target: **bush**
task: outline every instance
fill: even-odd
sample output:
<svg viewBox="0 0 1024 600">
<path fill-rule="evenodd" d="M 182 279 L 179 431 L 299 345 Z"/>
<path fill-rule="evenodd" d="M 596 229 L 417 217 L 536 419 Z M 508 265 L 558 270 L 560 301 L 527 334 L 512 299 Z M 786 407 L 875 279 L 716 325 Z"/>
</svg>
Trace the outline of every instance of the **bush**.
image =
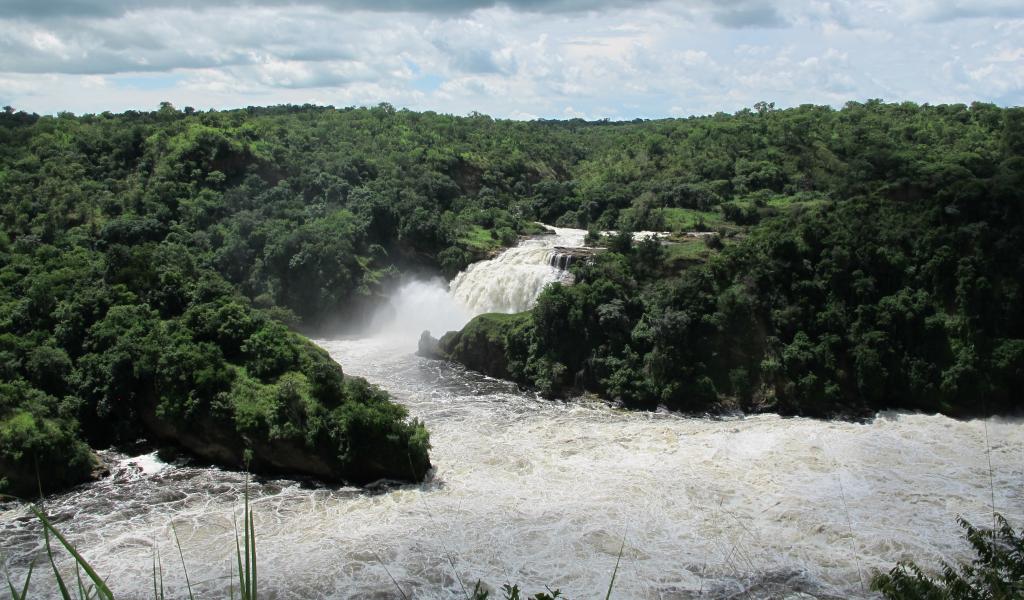
<svg viewBox="0 0 1024 600">
<path fill-rule="evenodd" d="M 965 536 L 977 556 L 973 561 L 955 566 L 944 564 L 940 575 L 932 578 L 913 562 L 899 564 L 888 573 L 875 575 L 871 587 L 887 598 L 893 600 L 915 599 L 942 600 L 1010 600 L 1024 597 L 1024 532 L 1018 534 L 1001 515 L 995 515 L 995 529 L 976 528 L 962 518 L 957 521 L 965 531 Z"/>
<path fill-rule="evenodd" d="M 56 415 L 57 400 L 21 382 L 10 384 L 0 384 L 0 493 L 28 497 L 37 494 L 41 487 L 44 492 L 54 491 L 89 479 L 96 462 L 90 450 L 78 437 L 74 422 Z"/>
<path fill-rule="evenodd" d="M 291 335 L 284 326 L 278 323 L 268 323 L 249 337 L 243 344 L 242 349 L 248 359 L 246 363 L 247 368 L 255 375 L 265 381 L 272 380 L 295 365 L 298 357 L 291 339 Z"/>
</svg>

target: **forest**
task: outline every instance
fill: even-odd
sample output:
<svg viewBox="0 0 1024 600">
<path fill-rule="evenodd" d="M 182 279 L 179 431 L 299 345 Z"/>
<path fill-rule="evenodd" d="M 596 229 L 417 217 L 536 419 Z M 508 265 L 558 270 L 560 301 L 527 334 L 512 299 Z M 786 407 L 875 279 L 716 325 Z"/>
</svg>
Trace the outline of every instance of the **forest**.
<svg viewBox="0 0 1024 600">
<path fill-rule="evenodd" d="M 164 104 L 154 112 L 40 116 L 5 107 L 0 125 L 0 492 L 25 496 L 87 480 L 98 467 L 90 450 L 150 438 L 175 444 L 212 462 L 271 472 L 303 471 L 324 480 L 422 479 L 430 465 L 428 432 L 376 387 L 349 375 L 303 335 L 359 326 L 403 276 L 455 273 L 538 230 L 536 222 L 592 229 L 592 240 L 609 250 L 574 266 L 575 285 L 548 287 L 530 312 L 501 318 L 485 315 L 469 324 L 501 347 L 506 375 L 551 397 L 587 390 L 630 406 L 691 412 L 762 411 L 829 417 L 900 408 L 960 415 L 1019 411 L 1024 374 L 1024 111 L 986 104 L 929 106 L 868 101 L 836 109 L 811 105 L 782 110 L 764 102 L 735 114 L 649 121 L 511 121 L 396 110 L 385 104 L 370 108 L 287 106 L 206 112 Z M 632 242 L 632 230 L 671 230 L 677 243 Z M 714 231 L 706 240 L 684 238 L 691 231 Z"/>
</svg>

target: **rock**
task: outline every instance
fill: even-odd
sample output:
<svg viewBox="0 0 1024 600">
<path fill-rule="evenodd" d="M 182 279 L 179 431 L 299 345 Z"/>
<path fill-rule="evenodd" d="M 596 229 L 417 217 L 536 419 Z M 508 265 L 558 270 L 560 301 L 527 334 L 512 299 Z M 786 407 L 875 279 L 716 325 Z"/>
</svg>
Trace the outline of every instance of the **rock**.
<svg viewBox="0 0 1024 600">
<path fill-rule="evenodd" d="M 520 327 L 527 325 L 532 317 L 529 312 L 513 314 L 501 314 L 495 313 L 479 315 L 472 320 L 460 331 L 447 333 L 439 342 L 439 348 L 444 357 L 462 364 L 469 368 L 493 377 L 505 379 L 516 380 L 515 374 L 510 371 L 510 364 L 513 359 L 509 347 L 509 340 Z"/>
<path fill-rule="evenodd" d="M 356 408 L 349 418 L 348 429 L 343 435 L 335 435 L 327 430 L 321 430 L 315 439 L 307 439 L 304 431 L 270 431 L 262 424 L 253 431 L 241 432 L 235 421 L 236 415 L 209 411 L 191 417 L 185 422 L 160 416 L 153 398 L 140 403 L 138 415 L 149 435 L 160 442 L 173 445 L 211 463 L 261 474 L 300 475 L 313 477 L 324 482 L 362 485 L 382 479 L 421 482 L 431 467 L 426 451 L 413 451 L 403 440 L 401 424 L 393 425 L 392 430 L 380 431 L 370 415 Z"/>
<path fill-rule="evenodd" d="M 429 330 L 424 330 L 420 337 L 418 343 L 417 355 L 427 358 L 434 359 L 442 359 L 446 358 L 439 345 L 439 340 L 433 337 Z"/>
<path fill-rule="evenodd" d="M 581 260 L 590 260 L 597 255 L 607 250 L 603 248 L 579 247 L 563 247 L 555 246 L 549 263 L 553 266 L 561 270 L 566 270 L 574 263 Z"/>
<path fill-rule="evenodd" d="M 94 465 L 90 474 L 90 479 L 95 480 L 101 479 L 110 475 L 111 471 L 108 465 L 104 463 L 98 454 L 94 450 L 93 453 Z"/>
</svg>

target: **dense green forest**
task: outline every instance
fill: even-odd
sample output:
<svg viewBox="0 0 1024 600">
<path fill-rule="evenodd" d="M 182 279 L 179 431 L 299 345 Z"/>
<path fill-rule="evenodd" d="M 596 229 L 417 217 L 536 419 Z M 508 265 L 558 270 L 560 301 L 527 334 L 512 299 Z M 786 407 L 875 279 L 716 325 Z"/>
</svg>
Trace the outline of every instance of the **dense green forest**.
<svg viewBox="0 0 1024 600">
<path fill-rule="evenodd" d="M 763 411 L 820 416 L 858 416 L 893 407 L 961 415 L 1019 411 L 1024 370 L 1024 110 L 991 107 L 891 105 L 869 102 L 835 111 L 815 106 L 777 112 L 765 104 L 733 116 L 595 127 L 603 154 L 578 167 L 581 180 L 598 162 L 607 181 L 598 186 L 575 180 L 575 202 L 557 220 L 592 226 L 644 229 L 717 228 L 723 237 L 706 239 L 707 250 L 693 252 L 694 243 L 633 242 L 627 233 L 603 241 L 610 251 L 574 266 L 576 284 L 549 286 L 531 312 L 512 317 L 485 314 L 443 344 L 449 355 L 478 369 L 531 384 L 550 396 L 584 388 L 638 407 L 664 406 L 690 412 Z"/>
<path fill-rule="evenodd" d="M 89 449 L 149 437 L 174 443 L 214 461 L 270 471 L 302 470 L 322 478 L 365 481 L 382 476 L 419 480 L 429 466 L 427 432 L 376 388 L 350 376 L 298 334 L 362 320 L 403 272 L 454 273 L 545 223 L 601 229 L 715 230 L 722 234 L 705 244 L 630 243 L 626 235 L 604 240 L 610 251 L 575 268 L 576 285 L 549 287 L 532 313 L 473 324 L 498 340 L 509 376 L 551 394 L 586 388 L 630 404 L 699 411 L 735 408 L 821 415 L 852 414 L 887 407 L 963 412 L 1015 410 L 1024 376 L 1024 243 L 1024 110 L 985 105 L 920 106 L 872 101 L 838 110 L 814 105 L 780 111 L 765 103 L 733 115 L 637 122 L 509 121 L 393 110 L 294 106 L 202 112 L 165 105 L 155 112 L 43 117 L 7 109 L 0 116 L 0 475 L 11 493 L 30 494 L 39 472 L 48 490 L 85 479 L 95 465 Z"/>
</svg>

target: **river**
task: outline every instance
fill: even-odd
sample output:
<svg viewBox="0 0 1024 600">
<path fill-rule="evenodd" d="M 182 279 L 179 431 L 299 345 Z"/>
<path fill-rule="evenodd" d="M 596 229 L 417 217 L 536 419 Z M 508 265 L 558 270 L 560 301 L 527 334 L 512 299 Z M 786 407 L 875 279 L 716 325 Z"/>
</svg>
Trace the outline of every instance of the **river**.
<svg viewBox="0 0 1024 600">
<path fill-rule="evenodd" d="M 431 430 L 433 473 L 422 485 L 325 488 L 301 480 L 263 480 L 251 483 L 257 538 L 261 596 L 268 598 L 462 598 L 478 579 L 494 588 L 510 581 L 532 592 L 558 587 L 571 598 L 603 598 L 618 560 L 614 599 L 872 597 L 866 586 L 872 572 L 911 557 L 928 566 L 970 557 L 955 520 L 959 514 L 980 525 L 991 523 L 992 504 L 1018 526 L 1024 521 L 1024 430 L 1019 421 L 1000 419 L 960 421 L 934 415 L 882 414 L 865 424 L 767 416 L 721 419 L 622 411 L 595 400 L 551 401 L 451 364 L 413 355 L 422 328 L 446 329 L 491 306 L 512 311 L 530 303 L 540 287 L 565 275 L 546 265 L 551 246 L 581 244 L 582 231 L 560 230 L 487 263 L 475 265 L 447 291 L 441 282 L 411 282 L 395 296 L 397 316 L 381 319 L 372 338 L 316 340 L 351 374 L 363 376 L 387 390 Z M 234 553 L 233 521 L 241 512 L 244 477 L 234 472 L 106 452 L 113 476 L 48 499 L 46 509 L 121 598 L 151 598 L 153 549 L 159 551 L 168 597 L 184 596 L 184 579 L 174 539 L 179 538 L 196 597 L 226 597 Z M 16 584 L 22 580 L 30 557 L 40 555 L 39 527 L 23 505 L 0 504 L 0 553 Z M 34 590 L 49 595 L 51 576 L 37 564 Z"/>
</svg>

